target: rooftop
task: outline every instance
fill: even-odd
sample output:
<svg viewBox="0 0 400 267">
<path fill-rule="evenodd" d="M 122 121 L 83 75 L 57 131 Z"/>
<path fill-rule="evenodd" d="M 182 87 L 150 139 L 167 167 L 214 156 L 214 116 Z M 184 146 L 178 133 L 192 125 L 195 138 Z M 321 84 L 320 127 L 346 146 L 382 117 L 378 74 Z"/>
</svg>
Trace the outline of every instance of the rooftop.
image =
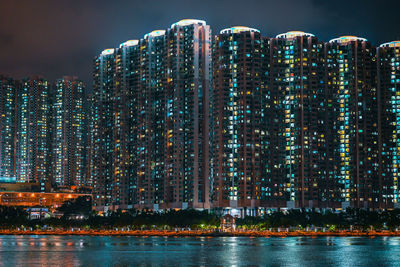
<svg viewBox="0 0 400 267">
<path fill-rule="evenodd" d="M 220 34 L 228 34 L 246 32 L 261 32 L 257 29 L 251 28 L 244 26 L 235 26 L 233 27 L 224 29 L 220 31 Z"/>
<path fill-rule="evenodd" d="M 288 31 L 290 32 L 283 33 L 276 36 L 276 38 L 282 38 L 289 39 L 301 36 L 312 37 L 314 37 L 314 35 L 310 33 L 306 33 L 302 31 Z"/>
<path fill-rule="evenodd" d="M 163 30 L 155 30 L 149 33 L 144 35 L 144 39 L 148 39 L 150 37 L 156 37 L 165 35 L 165 32 L 167 31 Z"/>
<path fill-rule="evenodd" d="M 206 25 L 206 21 L 202 20 L 194 19 L 185 19 L 181 20 L 171 25 L 171 28 L 174 28 L 176 26 L 186 26 L 194 24 Z"/>
<path fill-rule="evenodd" d="M 114 49 L 112 48 L 107 49 L 103 50 L 101 54 L 102 56 L 109 55 L 114 53 Z"/>
<path fill-rule="evenodd" d="M 358 37 L 356 36 L 341 36 L 341 37 L 333 39 L 328 42 L 333 43 L 348 43 L 354 41 L 367 41 L 367 39 Z"/>
<path fill-rule="evenodd" d="M 121 48 L 124 47 L 128 47 L 137 45 L 139 42 L 138 40 L 129 40 L 123 43 L 121 43 L 119 47 Z"/>
<path fill-rule="evenodd" d="M 400 47 L 400 40 L 398 41 L 394 41 L 385 43 L 380 45 L 380 47 Z"/>
</svg>

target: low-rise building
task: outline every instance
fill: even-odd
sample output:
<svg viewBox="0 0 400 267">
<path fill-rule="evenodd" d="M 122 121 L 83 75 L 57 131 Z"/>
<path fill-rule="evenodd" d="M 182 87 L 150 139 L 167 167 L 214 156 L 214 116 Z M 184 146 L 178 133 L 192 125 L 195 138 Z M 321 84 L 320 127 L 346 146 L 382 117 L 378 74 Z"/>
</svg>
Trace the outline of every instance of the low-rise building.
<svg viewBox="0 0 400 267">
<path fill-rule="evenodd" d="M 64 193 L 52 193 L 30 192 L 0 192 L 0 205 L 7 206 L 12 206 L 33 207 L 37 206 L 49 208 L 50 210 L 54 210 L 61 206 L 64 202 L 72 200 L 82 196 L 89 198 L 92 198 L 91 194 Z"/>
</svg>

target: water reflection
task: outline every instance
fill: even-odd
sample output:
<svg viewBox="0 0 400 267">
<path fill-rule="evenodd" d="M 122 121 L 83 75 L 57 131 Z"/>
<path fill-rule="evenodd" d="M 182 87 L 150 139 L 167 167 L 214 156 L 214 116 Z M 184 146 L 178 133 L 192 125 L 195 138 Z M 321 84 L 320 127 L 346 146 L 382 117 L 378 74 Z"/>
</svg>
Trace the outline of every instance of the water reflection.
<svg viewBox="0 0 400 267">
<path fill-rule="evenodd" d="M 108 237 L 74 236 L 0 236 L 0 265 L 5 266 L 160 266 L 180 266 L 184 265 L 207 266 L 213 265 L 226 266 L 241 266 L 245 265 L 262 266 L 270 265 L 283 266 L 317 266 L 321 265 L 332 266 L 398 266 L 400 257 L 400 237 L 379 237 L 373 238 L 351 237 L 322 237 L 314 238 L 302 237 L 268 238 L 224 237 L 217 238 L 199 237 L 176 238 L 172 237 Z"/>
</svg>

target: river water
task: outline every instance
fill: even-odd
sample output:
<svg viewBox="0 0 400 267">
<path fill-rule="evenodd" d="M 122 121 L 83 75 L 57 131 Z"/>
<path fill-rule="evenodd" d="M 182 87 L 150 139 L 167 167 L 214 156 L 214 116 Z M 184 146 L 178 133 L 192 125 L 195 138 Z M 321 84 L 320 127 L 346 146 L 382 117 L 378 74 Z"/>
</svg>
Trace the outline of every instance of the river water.
<svg viewBox="0 0 400 267">
<path fill-rule="evenodd" d="M 319 237 L 315 238 L 305 237 L 270 238 L 226 237 L 178 237 L 109 237 L 87 236 L 35 236 L 0 236 L 0 266 L 400 266 L 400 237 L 378 237 L 374 238 L 354 237 Z"/>
</svg>

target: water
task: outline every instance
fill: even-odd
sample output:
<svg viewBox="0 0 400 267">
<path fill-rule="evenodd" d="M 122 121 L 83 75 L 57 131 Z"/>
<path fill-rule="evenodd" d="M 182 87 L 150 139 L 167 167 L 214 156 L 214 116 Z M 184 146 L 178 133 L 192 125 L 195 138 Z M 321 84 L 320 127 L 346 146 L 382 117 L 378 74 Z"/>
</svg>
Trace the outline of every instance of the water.
<svg viewBox="0 0 400 267">
<path fill-rule="evenodd" d="M 108 237 L 74 236 L 34 236 L 0 236 L 0 266 L 163 266 L 306 266 L 400 266 L 400 237 L 378 237 L 374 238 L 352 237 L 320 237 L 316 238 L 302 237 L 274 238 L 220 237 L 185 237 Z"/>
</svg>

